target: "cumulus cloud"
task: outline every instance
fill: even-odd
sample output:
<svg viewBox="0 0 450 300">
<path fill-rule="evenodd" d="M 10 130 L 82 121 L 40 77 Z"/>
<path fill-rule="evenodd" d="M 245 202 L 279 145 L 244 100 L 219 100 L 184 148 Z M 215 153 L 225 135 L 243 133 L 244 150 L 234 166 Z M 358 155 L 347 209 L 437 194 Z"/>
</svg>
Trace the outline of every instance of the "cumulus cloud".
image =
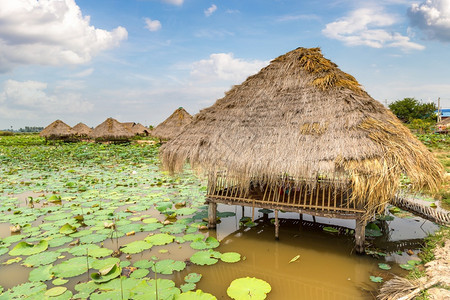
<svg viewBox="0 0 450 300">
<path fill-rule="evenodd" d="M 377 8 L 362 8 L 352 11 L 349 15 L 327 25 L 322 31 L 324 35 L 330 38 L 339 40 L 350 46 L 363 45 L 375 48 L 394 47 L 404 50 L 424 50 L 424 46 L 411 41 L 410 38 L 399 33 L 388 30 L 389 27 L 397 23 L 397 16 L 386 13 Z"/>
<path fill-rule="evenodd" d="M 160 30 L 162 27 L 162 26 L 159 20 L 152 20 L 149 18 L 145 18 L 145 22 L 146 24 L 145 28 L 152 32 Z"/>
<path fill-rule="evenodd" d="M 408 12 L 411 24 L 423 30 L 428 39 L 434 39 L 446 42 L 450 42 L 450 0 L 428 0 L 420 4 L 412 4 Z"/>
<path fill-rule="evenodd" d="M 191 76 L 198 79 L 207 80 L 213 80 L 217 79 L 224 80 L 229 80 L 237 83 L 242 81 L 247 77 L 259 71 L 263 67 L 267 65 L 270 61 L 261 61 L 257 60 L 251 61 L 247 61 L 235 58 L 232 53 L 217 53 L 209 55 L 209 58 L 195 62 L 191 65 Z"/>
<path fill-rule="evenodd" d="M 205 16 L 209 17 L 210 16 L 217 10 L 217 6 L 214 4 L 212 4 L 209 8 L 204 11 Z"/>
<path fill-rule="evenodd" d="M 71 113 L 85 113 L 93 110 L 93 104 L 82 99 L 81 95 L 75 92 L 59 91 L 49 91 L 47 83 L 36 81 L 22 81 L 8 80 L 4 82 L 3 91 L 0 90 L 0 101 L 2 104 L 0 108 L 0 117 L 13 120 L 19 118 L 38 119 L 43 116 L 64 114 Z"/>
<path fill-rule="evenodd" d="M 91 60 L 93 56 L 104 50 L 118 46 L 121 41 L 126 39 L 128 34 L 126 29 L 120 26 L 110 31 L 96 28 L 90 24 L 90 16 L 84 16 L 74 0 L 48 0 L 44 1 L 30 0 L 16 0 L 12 1 L 0 1 L 0 72 L 9 70 L 17 65 L 26 64 L 56 65 L 85 63 Z"/>
</svg>

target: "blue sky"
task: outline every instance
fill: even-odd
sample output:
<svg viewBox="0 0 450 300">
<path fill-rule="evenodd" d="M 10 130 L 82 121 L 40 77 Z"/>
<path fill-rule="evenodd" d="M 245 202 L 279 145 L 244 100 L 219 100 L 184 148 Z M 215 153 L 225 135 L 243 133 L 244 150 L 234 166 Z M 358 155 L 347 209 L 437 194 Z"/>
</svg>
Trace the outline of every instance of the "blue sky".
<svg viewBox="0 0 450 300">
<path fill-rule="evenodd" d="M 323 53 L 344 71 L 353 75 L 373 98 L 385 103 L 408 97 L 414 97 L 425 102 L 441 100 L 443 107 L 450 107 L 450 0 L 405 1 L 401 0 L 355 1 L 338 0 L 332 1 L 235 0 L 223 1 L 171 0 L 0 0 L 0 129 L 47 125 L 56 119 L 60 119 L 72 126 L 81 121 L 94 127 L 108 117 L 114 117 L 123 122 L 132 121 L 155 126 L 181 105 L 192 114 L 212 104 L 235 84 L 239 84 L 248 76 L 256 73 L 274 58 L 298 47 L 321 47 Z"/>
</svg>

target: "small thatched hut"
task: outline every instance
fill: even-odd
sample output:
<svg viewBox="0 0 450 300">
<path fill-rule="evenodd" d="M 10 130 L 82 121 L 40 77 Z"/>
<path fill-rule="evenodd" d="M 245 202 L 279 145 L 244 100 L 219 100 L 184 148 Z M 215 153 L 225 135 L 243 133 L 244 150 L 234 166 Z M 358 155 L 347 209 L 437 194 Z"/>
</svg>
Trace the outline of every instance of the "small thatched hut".
<svg viewBox="0 0 450 300">
<path fill-rule="evenodd" d="M 323 57 L 319 48 L 298 48 L 275 59 L 257 74 L 249 77 L 240 85 L 235 86 L 213 105 L 199 112 L 181 134 L 171 140 L 161 148 L 161 157 L 164 167 L 172 171 L 179 171 L 188 160 L 194 168 L 204 169 L 208 177 L 207 201 L 209 205 L 209 227 L 215 227 L 217 203 L 246 205 L 275 209 L 276 236 L 278 236 L 278 210 L 297 212 L 319 216 L 356 219 L 356 252 L 363 252 L 365 223 L 377 213 L 383 213 L 386 205 L 397 192 L 401 175 L 406 173 L 416 189 L 426 188 L 437 190 L 442 179 L 443 169 L 433 156 L 389 110 L 368 95 L 352 76 L 340 70 L 336 64 Z"/>
<path fill-rule="evenodd" d="M 127 141 L 135 135 L 125 128 L 123 124 L 112 118 L 108 118 L 102 123 L 95 127 L 90 136 L 97 141 L 105 141 L 120 142 Z"/>
<path fill-rule="evenodd" d="M 167 140 L 171 139 L 175 137 L 182 132 L 185 127 L 192 122 L 192 117 L 184 108 L 180 107 L 171 115 L 164 121 L 161 123 L 151 131 L 151 135 L 158 138 L 163 140 Z"/>
<path fill-rule="evenodd" d="M 122 123 L 126 129 L 133 133 L 135 135 L 144 136 L 148 136 L 150 131 L 150 129 L 146 127 L 139 123 L 129 122 L 124 122 L 126 123 Z"/>
<path fill-rule="evenodd" d="M 80 122 L 72 128 L 72 133 L 79 139 L 85 139 L 89 138 L 93 130 L 85 124 L 81 122 Z"/>
<path fill-rule="evenodd" d="M 49 125 L 40 132 L 40 136 L 45 138 L 48 140 L 68 140 L 72 138 L 73 134 L 71 127 L 62 121 L 60 120 L 56 120 Z"/>
</svg>

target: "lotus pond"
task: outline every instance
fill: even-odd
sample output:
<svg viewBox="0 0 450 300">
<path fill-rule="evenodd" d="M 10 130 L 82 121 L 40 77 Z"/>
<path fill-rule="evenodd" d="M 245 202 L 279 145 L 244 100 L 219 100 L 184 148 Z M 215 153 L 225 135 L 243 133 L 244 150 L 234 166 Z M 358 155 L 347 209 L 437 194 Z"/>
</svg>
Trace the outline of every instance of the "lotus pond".
<svg viewBox="0 0 450 300">
<path fill-rule="evenodd" d="M 373 299 L 380 282 L 421 266 L 417 255 L 423 238 L 439 228 L 435 225 L 392 207 L 391 212 L 367 227 L 369 245 L 366 256 L 352 254 L 354 221 L 317 218 L 316 224 L 309 215 L 301 223 L 295 213 L 281 213 L 280 241 L 274 241 L 273 213 L 256 209 L 254 222 L 247 217 L 253 215 L 250 206 L 243 213 L 241 207 L 218 205 L 220 221 L 216 230 L 208 230 L 206 226 L 207 208 L 204 204 L 205 182 L 200 180 L 188 169 L 182 174 L 170 176 L 159 169 L 158 146 L 133 144 L 123 145 L 86 143 L 46 145 L 38 136 L 0 137 L 0 299 L 265 299 Z"/>
</svg>

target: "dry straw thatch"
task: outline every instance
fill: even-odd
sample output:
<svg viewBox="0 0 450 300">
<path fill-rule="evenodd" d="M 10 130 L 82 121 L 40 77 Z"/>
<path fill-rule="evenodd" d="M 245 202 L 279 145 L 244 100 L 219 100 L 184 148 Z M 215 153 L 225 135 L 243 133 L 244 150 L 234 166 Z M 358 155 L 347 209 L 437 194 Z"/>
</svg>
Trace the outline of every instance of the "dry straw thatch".
<svg viewBox="0 0 450 300">
<path fill-rule="evenodd" d="M 99 141 L 118 141 L 127 140 L 135 135 L 125 128 L 123 124 L 112 118 L 108 118 L 102 123 L 95 127 L 91 134 L 91 137 Z"/>
<path fill-rule="evenodd" d="M 70 126 L 60 120 L 56 120 L 49 125 L 40 132 L 40 137 L 44 137 L 48 140 L 65 139 L 67 139 L 73 136 L 73 133 Z"/>
<path fill-rule="evenodd" d="M 148 136 L 150 131 L 150 129 L 146 127 L 139 123 L 129 122 L 124 122 L 126 123 L 122 123 L 126 129 L 133 133 L 135 135 L 144 136 Z"/>
<path fill-rule="evenodd" d="M 351 184 L 352 194 L 351 201 L 366 209 L 366 220 L 376 212 L 382 212 L 385 206 L 398 190 L 400 176 L 404 173 L 408 175 L 416 189 L 428 188 L 434 191 L 438 189 L 443 175 L 443 168 L 431 154 L 389 110 L 369 96 L 352 76 L 343 72 L 331 61 L 323 57 L 319 48 L 298 48 L 275 59 L 258 73 L 248 78 L 242 84 L 235 86 L 212 106 L 198 113 L 184 131 L 161 148 L 161 157 L 164 167 L 172 171 L 180 171 L 187 160 L 196 168 L 200 168 L 209 173 L 226 170 L 229 177 L 237 178 L 244 189 L 256 180 L 264 184 L 270 184 L 277 181 L 281 175 L 289 175 L 300 183 L 306 179 L 314 181 L 318 178 L 338 179 L 335 184 Z"/>
<path fill-rule="evenodd" d="M 192 122 L 193 117 L 187 112 L 184 108 L 180 107 L 170 116 L 164 121 L 151 131 L 151 135 L 158 138 L 166 140 L 172 139 L 182 132 L 185 127 Z"/>
<path fill-rule="evenodd" d="M 79 137 L 84 138 L 88 138 L 92 132 L 93 130 L 85 124 L 81 122 L 80 122 L 72 128 L 72 130 L 73 134 Z"/>
</svg>

